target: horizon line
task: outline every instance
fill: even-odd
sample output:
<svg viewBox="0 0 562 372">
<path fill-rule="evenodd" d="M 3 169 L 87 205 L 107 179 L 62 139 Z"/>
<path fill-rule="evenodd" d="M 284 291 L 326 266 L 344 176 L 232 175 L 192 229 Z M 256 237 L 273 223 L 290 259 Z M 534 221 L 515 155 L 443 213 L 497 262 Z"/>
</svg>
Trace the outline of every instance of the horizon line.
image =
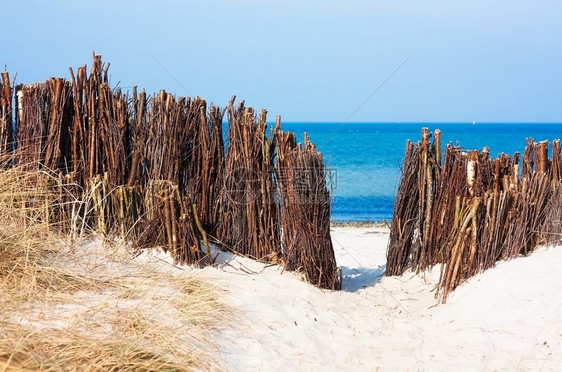
<svg viewBox="0 0 562 372">
<path fill-rule="evenodd" d="M 558 124 L 562 125 L 562 121 L 355 121 L 351 122 L 335 121 L 285 121 L 281 120 L 281 123 L 290 124 L 337 124 L 341 125 L 350 124 L 420 124 L 418 125 L 427 124 L 468 124 L 472 125 L 485 124 L 542 124 L 554 125 Z"/>
</svg>

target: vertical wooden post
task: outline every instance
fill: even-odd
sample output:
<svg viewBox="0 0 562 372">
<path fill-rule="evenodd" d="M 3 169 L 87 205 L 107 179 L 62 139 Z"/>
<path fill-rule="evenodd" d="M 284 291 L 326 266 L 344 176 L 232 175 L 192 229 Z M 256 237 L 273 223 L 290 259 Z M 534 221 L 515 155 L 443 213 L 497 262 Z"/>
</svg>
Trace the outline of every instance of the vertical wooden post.
<svg viewBox="0 0 562 372">
<path fill-rule="evenodd" d="M 10 154 L 13 148 L 12 143 L 13 143 L 12 110 L 12 89 L 9 77 L 9 73 L 5 71 L 1 73 L 0 90 L 0 151 L 5 154 Z"/>
<path fill-rule="evenodd" d="M 467 163 L 467 182 L 470 195 L 473 196 L 475 195 L 475 184 L 477 173 L 477 165 L 478 155 L 477 151 L 470 151 L 469 154 L 469 159 Z"/>
<path fill-rule="evenodd" d="M 558 139 L 552 141 L 552 151 L 551 174 L 551 180 L 558 181 L 562 179 L 562 171 L 561 154 L 560 140 Z"/>
<path fill-rule="evenodd" d="M 435 156 L 437 165 L 441 166 L 441 130 L 437 129 L 434 132 L 434 138 Z"/>
<path fill-rule="evenodd" d="M 539 144 L 537 158 L 537 171 L 543 173 L 547 173 L 549 168 L 548 149 L 548 141 L 540 141 Z"/>
</svg>

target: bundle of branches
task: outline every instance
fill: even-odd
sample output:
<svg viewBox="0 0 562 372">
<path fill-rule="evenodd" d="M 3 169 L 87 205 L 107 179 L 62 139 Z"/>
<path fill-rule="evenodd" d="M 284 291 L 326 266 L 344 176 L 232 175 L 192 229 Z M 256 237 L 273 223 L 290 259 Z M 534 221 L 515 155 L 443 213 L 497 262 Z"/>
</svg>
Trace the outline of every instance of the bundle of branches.
<svg viewBox="0 0 562 372">
<path fill-rule="evenodd" d="M 497 177 L 493 175 L 493 161 L 489 161 L 487 148 L 483 152 L 475 151 L 463 152 L 458 148 L 447 145 L 443 170 L 441 181 L 435 193 L 435 208 L 432 218 L 432 238 L 429 243 L 433 253 L 432 260 L 427 267 L 432 266 L 438 263 L 447 262 L 455 259 L 454 247 L 457 245 L 455 239 L 462 225 L 466 220 L 461 216 L 476 202 L 487 204 L 481 200 L 487 198 L 486 190 L 490 189 L 491 181 Z M 477 228 L 481 226 L 486 228 L 491 225 L 487 222 L 483 225 L 476 225 L 476 229 L 472 224 L 464 229 L 471 229 L 470 233 L 477 234 Z M 471 249 L 475 249 L 476 245 L 475 241 L 471 244 Z M 480 209 L 476 208 L 475 212 L 478 218 Z M 489 210 L 484 217 L 489 217 Z M 473 256 L 472 263 L 476 253 L 472 252 Z"/>
<path fill-rule="evenodd" d="M 530 185 L 524 177 L 521 190 L 503 190 L 498 193 L 487 192 L 484 197 L 463 198 L 462 203 L 457 197 L 454 225 L 445 248 L 450 253 L 448 257 L 443 257 L 442 275 L 439 285 L 442 301 L 446 301 L 448 293 L 465 280 L 486 269 L 493 267 L 498 260 L 514 258 L 522 254 L 529 254 L 539 243 L 539 225 L 544 222 L 547 204 L 550 199 L 548 183 L 546 175 L 541 173 L 534 173 Z"/>
<path fill-rule="evenodd" d="M 477 220 L 477 213 L 482 201 L 480 197 L 468 198 L 463 198 L 457 197 L 454 225 L 446 249 L 450 251 L 448 259 L 443 262 L 437 295 L 441 294 L 445 303 L 448 293 L 453 289 L 457 287 L 460 282 L 470 276 L 470 272 L 476 258 L 478 225 Z"/>
<path fill-rule="evenodd" d="M 297 145 L 294 134 L 278 131 L 276 136 L 278 143 L 278 150 L 277 173 L 281 198 L 281 216 L 283 252 L 285 266 L 290 270 L 295 270 L 303 273 L 308 281 L 322 288 L 337 290 L 341 289 L 342 282 L 341 273 L 336 265 L 330 233 L 330 195 L 326 185 L 326 176 L 321 153 L 317 152 L 314 145 L 310 141 L 305 133 L 303 145 Z"/>
<path fill-rule="evenodd" d="M 128 97 L 121 93 L 121 89 L 111 90 L 107 82 L 99 85 L 98 98 L 99 96 L 97 111 L 99 114 L 99 123 L 95 123 L 97 130 L 97 156 L 98 165 L 93 167 L 103 174 L 107 173 L 109 185 L 112 189 L 127 182 L 130 166 L 131 157 L 130 140 Z M 90 130 L 94 133 L 94 127 Z"/>
<path fill-rule="evenodd" d="M 552 143 L 552 160 L 550 164 L 549 173 L 551 180 L 556 181 L 562 179 L 562 150 L 560 144 L 560 140 L 553 140 Z"/>
<path fill-rule="evenodd" d="M 411 256 L 415 233 L 419 207 L 419 193 L 410 191 L 416 189 L 418 184 L 419 170 L 420 163 L 418 162 L 420 147 L 408 141 L 406 145 L 405 157 L 397 195 L 395 199 L 393 216 L 388 246 L 386 270 L 386 275 L 400 275 L 412 265 Z"/>
<path fill-rule="evenodd" d="M 404 168 L 397 199 L 387 254 L 387 275 L 399 275 L 409 268 L 419 271 L 438 263 L 443 263 L 439 288 L 440 298 L 445 302 L 448 294 L 464 280 L 483 270 L 493 267 L 498 260 L 511 258 L 532 252 L 538 244 L 546 242 L 560 242 L 560 223 L 547 221 L 547 215 L 554 221 L 560 221 L 560 211 L 551 205 L 559 205 L 560 191 L 560 150 L 558 141 L 553 142 L 553 160 L 548 160 L 548 141 L 537 143 L 528 138 L 523 157 L 523 169 L 521 181 L 518 172 L 518 152 L 511 158 L 503 153 L 497 159 L 489 159 L 489 150 L 463 152 L 458 148 L 447 145 L 444 162 L 440 165 L 439 134 L 437 130 L 433 147 L 428 144 L 428 130 L 423 128 L 421 144 L 413 145 L 408 142 Z"/>
<path fill-rule="evenodd" d="M 435 140 L 432 146 L 429 140 L 430 134 L 427 128 L 423 128 L 419 155 L 420 169 L 417 186 L 419 198 L 418 203 L 419 218 L 417 220 L 417 228 L 418 233 L 416 239 L 413 244 L 411 257 L 412 261 L 419 270 L 423 270 L 427 265 L 428 261 L 433 255 L 431 251 L 432 247 L 429 240 L 430 236 L 432 211 L 434 207 L 434 193 L 435 185 L 439 182 L 441 165 L 437 160 L 440 156 L 440 131 L 435 132 Z"/>
<path fill-rule="evenodd" d="M 440 229 L 436 229 L 432 223 L 434 219 L 445 220 L 437 216 L 432 215 L 440 213 L 442 204 L 447 204 L 448 200 L 443 200 L 433 197 L 439 187 L 445 187 L 453 162 L 451 161 L 452 149 L 449 145 L 445 156 L 444 168 L 442 171 L 441 158 L 441 132 L 436 129 L 433 143 L 429 142 L 431 135 L 427 128 L 422 128 L 422 139 L 420 143 L 414 144 L 408 141 L 406 147 L 406 152 L 401 179 L 395 203 L 394 215 L 389 242 L 386 271 L 387 275 L 399 275 L 409 268 L 420 271 L 433 264 L 436 256 L 436 249 L 430 241 L 441 238 Z"/>
<path fill-rule="evenodd" d="M 550 179 L 550 189 L 551 195 L 550 200 L 546 207 L 544 220 L 539 230 L 543 243 L 550 245 L 560 245 L 562 241 L 562 152 L 559 139 L 552 141 L 552 158 L 549 164 L 548 174 Z"/>
<path fill-rule="evenodd" d="M 264 109 L 258 118 L 252 109 L 244 106 L 243 101 L 235 109 L 233 100 L 229 102 L 228 113 L 229 126 L 228 135 L 228 143 L 224 176 L 224 188 L 221 195 L 220 204 L 220 217 L 217 234 L 220 241 L 237 252 L 251 257 L 273 261 L 277 260 L 280 253 L 280 237 L 279 210 L 277 196 L 277 187 L 273 178 L 275 145 L 275 136 L 267 137 L 266 113 Z"/>
<path fill-rule="evenodd" d="M 48 82 L 29 85 L 17 85 L 16 90 L 16 129 L 15 134 L 17 146 L 13 155 L 16 164 L 24 170 L 31 171 L 42 171 L 35 173 L 35 177 L 28 177 L 29 187 L 40 187 L 59 188 L 58 199 L 46 215 L 51 226 L 56 226 L 63 231 L 69 231 L 72 209 L 77 206 L 72 204 L 76 200 L 71 192 L 77 191 L 68 177 L 64 177 L 62 172 L 66 171 L 66 162 L 68 158 L 69 130 L 72 119 L 72 94 L 70 84 L 62 79 L 51 78 Z M 28 200 L 27 204 L 37 204 L 37 200 Z M 12 152 L 4 152 L 5 156 Z"/>
<path fill-rule="evenodd" d="M 183 149 L 180 177 L 180 189 L 183 195 L 188 196 L 197 207 L 200 220 L 205 228 L 210 234 L 215 235 L 218 221 L 217 205 L 223 184 L 222 180 L 224 169 L 224 150 L 222 132 L 223 111 L 216 107 L 212 106 L 207 117 L 206 102 L 200 98 L 196 98 L 192 105 L 197 110 L 193 110 L 193 116 L 188 118 L 187 130 L 187 142 Z"/>
<path fill-rule="evenodd" d="M 434 204 L 430 222 L 428 241 L 428 257 L 424 265 L 419 267 L 418 270 L 422 270 L 439 262 L 450 253 L 444 248 L 451 232 L 454 228 L 455 214 L 454 216 L 457 200 L 457 196 L 467 197 L 469 193 L 466 180 L 455 176 L 462 173 L 467 168 L 467 158 L 461 155 L 461 150 L 457 147 L 448 144 L 445 149 L 445 153 L 443 161 L 441 175 L 436 184 Z"/>
<path fill-rule="evenodd" d="M 144 229 L 139 235 L 136 242 L 139 248 L 150 247 L 158 245 L 162 246 L 164 250 L 169 251 L 175 262 L 181 264 L 192 264 L 202 266 L 213 263 L 206 233 L 198 216 L 197 206 L 193 203 L 189 196 L 181 196 L 178 185 L 166 180 L 151 180 L 146 189 L 145 207 L 149 212 L 149 220 L 143 225 Z"/>
<path fill-rule="evenodd" d="M 441 184 L 437 191 L 436 211 L 440 213 L 433 215 L 438 219 L 434 224 L 435 236 L 439 238 L 429 243 L 437 250 L 433 264 L 443 263 L 437 295 L 441 294 L 444 302 L 450 291 L 467 278 L 475 275 L 490 258 L 490 248 L 486 243 L 486 238 L 497 237 L 494 233 L 498 230 L 493 221 L 496 221 L 492 208 L 491 186 L 495 184 L 496 197 L 504 169 L 499 167 L 501 159 L 509 161 L 509 156 L 499 158 L 494 161 L 489 159 L 489 151 L 486 147 L 483 152 L 471 151 L 465 153 L 448 145 L 446 152 L 446 161 Z M 491 244 L 498 244 L 498 240 L 488 239 Z M 446 181 L 451 187 L 445 187 Z M 495 257 L 492 262 L 497 262 Z"/>
<path fill-rule="evenodd" d="M 78 225 L 91 228 L 105 235 L 119 234 L 130 238 L 141 247 L 160 245 L 169 250 L 177 262 L 192 264 L 211 264 L 207 236 L 212 235 L 228 249 L 247 256 L 273 261 L 283 258 L 281 236 L 283 230 L 292 253 L 287 256 L 290 269 L 304 271 L 311 282 L 327 288 L 338 288 L 342 285 L 335 266 L 329 233 L 329 204 L 321 156 L 307 139 L 303 149 L 289 141 L 284 154 L 287 163 L 277 170 L 289 177 L 281 193 L 275 178 L 276 137 L 273 131 L 267 136 L 266 110 L 259 115 L 242 103 L 235 108 L 233 98 L 228 107 L 228 149 L 225 157 L 222 123 L 225 111 L 213 106 L 208 109 L 205 101 L 199 98 L 177 98 L 163 91 L 151 99 L 134 88 L 131 99 L 119 89 L 111 89 L 108 74 L 109 64 L 102 63 L 101 56 L 94 54 L 90 73 L 85 66 L 70 71 L 71 82 L 54 78 L 44 83 L 16 87 L 16 132 L 12 134 L 12 89 L 7 72 L 3 73 L 0 85 L 0 149 L 9 154 L 14 147 L 14 158 L 2 163 L 2 168 L 20 164 L 35 170 L 40 169 L 46 177 L 29 181 L 31 186 L 46 182 L 59 190 L 58 209 L 47 213 L 50 222 L 58 223 L 60 229 L 74 234 Z M 315 198 L 309 206 L 279 200 L 280 193 L 290 197 Z M 281 204 L 301 226 L 289 227 L 289 216 L 281 227 Z M 306 168 L 306 180 L 300 179 L 301 170 L 286 170 L 290 166 Z M 21 203 L 36 203 L 33 199 Z"/>
<path fill-rule="evenodd" d="M 176 101 L 175 97 L 162 90 L 158 95 L 152 98 L 148 115 L 148 126 L 146 130 L 143 157 L 143 163 L 146 168 L 146 180 L 167 180 L 172 182 L 176 185 L 180 183 L 180 177 L 184 158 L 186 157 L 189 131 L 188 126 L 193 125 L 193 117 L 199 113 L 199 105 L 192 105 L 190 100 L 182 98 Z"/>
<path fill-rule="evenodd" d="M 119 232 L 122 237 L 129 237 L 134 241 L 137 248 L 145 248 L 156 244 L 155 231 L 159 226 L 149 217 L 145 204 L 146 176 L 142 166 L 145 142 L 147 138 L 148 117 L 147 113 L 148 107 L 146 92 L 137 93 L 137 88 L 133 87 L 132 101 L 128 111 L 129 118 L 125 133 L 124 147 L 127 152 L 126 160 L 130 166 L 128 175 L 124 174 L 122 179 L 126 179 L 126 183 L 114 188 L 112 194 L 113 202 L 116 212 Z"/>
<path fill-rule="evenodd" d="M 216 106 L 212 106 L 209 112 L 208 124 L 210 129 L 210 142 L 206 143 L 204 148 L 200 148 L 201 154 L 200 161 L 203 161 L 203 166 L 201 172 L 203 173 L 204 181 L 201 186 L 201 198 L 198 202 L 201 209 L 201 218 L 205 228 L 211 235 L 216 236 L 221 213 L 217 205 L 220 201 L 224 190 L 225 157 L 223 131 L 223 124 L 224 110 Z M 202 194 L 205 191 L 205 198 Z M 193 192 L 196 197 L 197 193 Z"/>
<path fill-rule="evenodd" d="M 36 167 L 41 163 L 42 157 L 42 150 L 44 143 L 44 136 L 47 131 L 48 121 L 48 108 L 49 92 L 47 84 L 38 83 L 28 86 L 18 85 L 16 88 L 16 139 L 17 147 L 15 155 L 16 164 L 25 164 L 29 166 L 33 163 Z"/>
<path fill-rule="evenodd" d="M 164 199 L 169 201 L 170 189 L 159 190 L 161 184 L 178 187 L 182 165 L 182 159 L 188 140 L 188 126 L 192 120 L 188 121 L 186 116 L 190 113 L 192 117 L 198 110 L 184 99 L 177 101 L 174 96 L 162 90 L 159 94 L 151 99 L 148 108 L 144 107 L 146 98 L 142 94 L 135 107 L 136 112 L 135 137 L 134 170 L 131 174 L 139 174 L 134 177 L 129 177 L 129 184 L 140 184 L 144 190 L 144 210 L 143 221 L 139 222 L 143 227 L 142 235 L 135 237 L 140 247 L 159 245 L 170 246 L 170 250 L 174 256 L 177 250 L 172 241 L 168 239 L 172 234 L 158 235 L 165 227 L 169 230 L 170 226 L 175 227 L 179 216 L 175 213 L 171 214 L 166 222 L 162 220 L 163 211 L 170 214 L 170 207 L 163 204 Z M 143 113 L 147 118 L 142 118 Z"/>
<path fill-rule="evenodd" d="M 100 55 L 94 55 L 93 63 L 89 77 L 86 77 L 86 66 L 79 67 L 76 77 L 70 69 L 73 89 L 74 101 L 70 148 L 72 170 L 79 179 L 80 185 L 87 185 L 97 175 L 104 175 L 107 180 L 109 189 L 125 183 L 130 167 L 129 140 L 128 98 L 118 89 L 114 91 L 109 86 L 108 74 L 109 64 L 103 64 Z"/>
<path fill-rule="evenodd" d="M 562 245 L 562 181 L 554 181 L 553 179 L 551 186 L 551 196 L 550 201 L 545 208 L 544 212 L 545 216 L 542 225 L 539 229 L 540 235 L 541 233 L 542 242 L 550 246 Z"/>
<path fill-rule="evenodd" d="M 8 72 L 5 71 L 1 73 L 0 86 L 0 153 L 5 154 L 11 153 L 13 149 L 13 142 L 12 113 L 12 88 Z"/>
<path fill-rule="evenodd" d="M 535 249 L 541 239 L 540 227 L 542 226 L 546 216 L 546 208 L 550 201 L 551 191 L 547 175 L 541 172 L 537 172 L 533 174 L 531 179 L 523 178 L 521 181 L 521 190 L 515 196 L 512 210 L 513 216 L 512 223 L 508 227 L 508 232 L 503 248 L 502 258 L 507 259 L 515 257 L 521 254 L 528 255 Z"/>
<path fill-rule="evenodd" d="M 518 153 L 516 153 L 512 161 L 508 155 L 501 155 L 490 163 L 493 173 L 493 186 L 484 192 L 483 198 L 483 202 L 479 212 L 479 220 L 484 221 L 480 224 L 479 237 L 479 248 L 482 253 L 479 254 L 479 264 L 475 271 L 484 270 L 493 266 L 501 258 L 506 247 L 505 243 L 509 237 L 509 228 L 513 223 L 514 213 L 511 212 L 513 208 L 513 204 L 516 197 L 516 192 L 518 181 Z"/>
<path fill-rule="evenodd" d="M 18 164 L 34 165 L 36 167 L 54 170 L 65 167 L 65 163 L 68 156 L 69 128 L 72 118 L 72 97 L 70 84 L 63 79 L 52 78 L 45 83 L 38 83 L 31 85 L 17 85 L 16 90 L 16 146 L 15 159 Z"/>
<path fill-rule="evenodd" d="M 127 230 L 126 223 L 123 219 L 123 192 L 118 192 L 119 199 L 113 200 L 115 190 L 127 182 L 131 167 L 131 129 L 128 99 L 119 89 L 112 90 L 109 85 L 108 72 L 109 64 L 103 64 L 100 55 L 94 54 L 92 68 L 88 77 L 86 66 L 79 67 L 76 74 L 70 69 L 72 85 L 73 103 L 67 148 L 68 172 L 84 190 L 84 197 L 90 196 L 93 205 L 84 211 L 86 219 L 97 226 L 97 230 L 104 234 L 111 232 L 119 226 L 121 232 Z"/>
<path fill-rule="evenodd" d="M 149 228 L 138 237 L 139 245 L 144 246 L 150 244 L 150 239 L 156 239 L 153 243 L 160 242 L 169 247 L 173 257 L 180 263 L 201 263 L 200 240 L 208 251 L 207 236 L 207 228 L 212 234 L 216 226 L 216 213 L 212 204 L 217 202 L 224 161 L 222 138 L 222 112 L 217 108 L 212 108 L 209 121 L 206 114 L 206 102 L 199 98 L 192 99 L 182 98 L 177 99 L 163 90 L 151 102 L 145 133 L 138 134 L 133 159 L 135 173 L 142 173 L 141 184 L 146 180 L 148 186 L 146 190 L 144 207 Z M 167 233 L 163 238 L 150 232 L 162 223 Z M 137 133 L 143 130 L 143 120 L 136 117 Z M 140 172 L 137 168 L 141 158 L 145 168 L 145 173 Z M 141 95 L 137 112 L 143 112 Z M 178 233 L 182 236 L 180 245 L 178 241 Z M 139 144 L 138 137 L 146 140 Z M 129 185 L 137 182 L 130 178 Z M 163 190 L 161 184 L 168 185 Z"/>
</svg>

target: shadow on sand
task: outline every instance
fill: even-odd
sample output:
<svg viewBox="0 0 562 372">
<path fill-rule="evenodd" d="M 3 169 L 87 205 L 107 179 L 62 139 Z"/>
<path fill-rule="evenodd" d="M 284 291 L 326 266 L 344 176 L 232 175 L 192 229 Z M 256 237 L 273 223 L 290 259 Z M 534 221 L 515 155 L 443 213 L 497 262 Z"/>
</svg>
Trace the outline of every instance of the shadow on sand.
<svg viewBox="0 0 562 372">
<path fill-rule="evenodd" d="M 361 289 L 374 285 L 380 281 L 385 271 L 386 265 L 383 265 L 376 268 L 349 268 L 345 266 L 341 267 L 343 279 L 342 284 L 342 290 L 348 292 L 356 292 Z"/>
</svg>

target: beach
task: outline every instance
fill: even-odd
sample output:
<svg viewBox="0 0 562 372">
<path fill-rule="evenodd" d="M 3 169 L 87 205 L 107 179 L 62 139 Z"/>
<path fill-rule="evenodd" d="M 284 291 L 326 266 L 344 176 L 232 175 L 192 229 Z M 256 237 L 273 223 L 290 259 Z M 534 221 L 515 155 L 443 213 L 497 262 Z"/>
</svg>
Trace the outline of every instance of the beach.
<svg viewBox="0 0 562 372">
<path fill-rule="evenodd" d="M 435 288 L 439 275 L 439 267 L 417 275 L 410 271 L 399 277 L 384 277 L 384 269 L 388 228 L 372 225 L 359 227 L 332 226 L 332 237 L 337 261 L 343 273 L 343 291 L 322 290 L 304 282 L 297 273 L 284 271 L 281 267 L 223 253 L 218 254 L 217 266 L 198 269 L 174 267 L 165 253 L 147 252 L 136 259 L 180 275 L 194 275 L 218 286 L 235 313 L 234 323 L 222 330 L 214 341 L 217 347 L 217 357 L 223 359 L 228 370 L 352 370 L 356 371 L 437 370 L 484 370 L 557 371 L 561 368 L 562 310 L 562 277 L 559 270 L 562 264 L 562 250 L 541 248 L 530 256 L 499 263 L 497 267 L 475 276 L 454 291 L 446 304 L 439 304 L 435 297 Z"/>
<path fill-rule="evenodd" d="M 9 371 L 448 371 L 562 371 L 562 54 L 562 1 L 524 2 L 268 1 L 123 1 L 109 2 L 12 2 L 4 6 L 0 91 L 0 372 Z"/>
</svg>

